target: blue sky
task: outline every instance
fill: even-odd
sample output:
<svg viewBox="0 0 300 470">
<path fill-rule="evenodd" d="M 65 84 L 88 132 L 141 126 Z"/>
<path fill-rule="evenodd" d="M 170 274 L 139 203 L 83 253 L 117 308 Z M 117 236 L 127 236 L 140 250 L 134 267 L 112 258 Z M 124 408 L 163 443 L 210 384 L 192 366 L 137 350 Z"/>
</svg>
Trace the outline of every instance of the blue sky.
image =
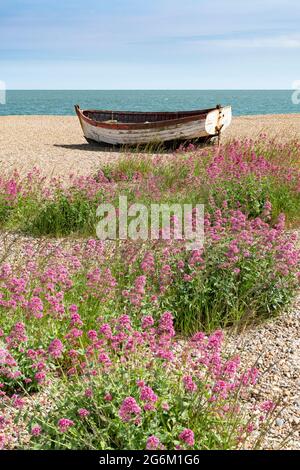
<svg viewBox="0 0 300 470">
<path fill-rule="evenodd" d="M 300 80 L 300 0 L 64 0 L 0 0 L 0 80 L 5 81 L 8 89 L 290 89 L 294 80 Z"/>
</svg>

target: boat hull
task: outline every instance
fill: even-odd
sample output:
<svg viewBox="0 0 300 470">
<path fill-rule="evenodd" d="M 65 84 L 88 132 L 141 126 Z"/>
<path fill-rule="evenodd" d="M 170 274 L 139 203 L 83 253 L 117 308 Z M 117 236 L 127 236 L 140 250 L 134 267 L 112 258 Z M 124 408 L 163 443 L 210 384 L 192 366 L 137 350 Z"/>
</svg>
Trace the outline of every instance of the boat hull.
<svg viewBox="0 0 300 470">
<path fill-rule="evenodd" d="M 83 114 L 79 107 L 75 107 L 85 137 L 88 141 L 92 141 L 115 145 L 133 145 L 154 143 L 167 142 L 177 140 L 186 141 L 199 138 L 207 138 L 215 136 L 222 132 L 230 125 L 231 119 L 231 107 L 221 107 L 210 111 L 204 114 L 179 119 L 163 121 L 154 123 L 150 122 L 137 125 L 126 125 L 121 123 L 97 122 Z"/>
</svg>

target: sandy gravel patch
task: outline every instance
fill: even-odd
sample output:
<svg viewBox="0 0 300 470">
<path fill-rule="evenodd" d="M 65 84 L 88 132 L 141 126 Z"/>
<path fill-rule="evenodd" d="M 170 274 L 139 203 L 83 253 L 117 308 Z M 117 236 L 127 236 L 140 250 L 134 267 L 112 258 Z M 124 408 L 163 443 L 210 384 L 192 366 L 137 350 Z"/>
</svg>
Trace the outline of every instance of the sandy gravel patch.
<svg viewBox="0 0 300 470">
<path fill-rule="evenodd" d="M 120 154 L 116 152 L 99 150 L 98 146 L 88 144 L 84 138 L 77 118 L 66 116 L 6 116 L 0 118 L 0 168 L 8 170 L 17 168 L 22 173 L 30 171 L 35 166 L 41 169 L 45 175 L 59 175 L 64 176 L 72 173 L 81 174 L 90 174 L 95 168 L 99 168 L 103 162 L 116 158 Z"/>
<path fill-rule="evenodd" d="M 289 437 L 283 448 L 300 450 L 300 297 L 299 295 L 290 314 L 283 314 L 279 317 L 247 329 L 244 333 L 228 337 L 228 349 L 241 357 L 242 363 L 248 366 L 256 366 L 259 370 L 259 379 L 249 400 L 249 404 L 253 405 L 257 402 L 271 400 L 278 404 L 274 417 L 274 421 L 265 439 L 264 444 L 264 449 L 279 449 L 286 438 Z"/>
<path fill-rule="evenodd" d="M 268 115 L 246 116 L 233 118 L 232 124 L 224 133 L 225 140 L 236 138 L 251 138 L 253 139 L 258 138 L 261 133 L 265 133 L 270 138 L 276 138 L 276 142 L 285 142 L 296 139 L 300 140 L 300 114 L 291 114 L 287 115 Z"/>
</svg>

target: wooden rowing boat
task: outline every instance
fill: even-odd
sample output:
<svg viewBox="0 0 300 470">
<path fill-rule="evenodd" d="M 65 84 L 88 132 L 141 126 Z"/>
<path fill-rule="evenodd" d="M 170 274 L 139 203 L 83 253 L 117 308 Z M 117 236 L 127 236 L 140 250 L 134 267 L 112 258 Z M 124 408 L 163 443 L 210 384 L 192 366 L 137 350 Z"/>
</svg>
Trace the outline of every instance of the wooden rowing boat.
<svg viewBox="0 0 300 470">
<path fill-rule="evenodd" d="M 177 140 L 186 141 L 199 138 L 211 138 L 219 135 L 230 125 L 232 116 L 231 110 L 230 106 L 223 107 L 219 105 L 215 108 L 191 111 L 167 112 L 131 112 L 99 110 L 81 110 L 78 104 L 75 109 L 81 125 L 85 138 L 89 141 L 118 145 L 133 145 L 172 141 Z"/>
</svg>

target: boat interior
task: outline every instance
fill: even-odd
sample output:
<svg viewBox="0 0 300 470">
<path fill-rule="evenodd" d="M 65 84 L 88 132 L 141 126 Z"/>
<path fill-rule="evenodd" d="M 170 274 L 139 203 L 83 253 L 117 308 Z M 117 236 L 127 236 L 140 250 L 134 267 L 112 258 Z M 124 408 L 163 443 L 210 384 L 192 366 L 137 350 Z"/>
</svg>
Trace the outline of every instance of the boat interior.
<svg viewBox="0 0 300 470">
<path fill-rule="evenodd" d="M 208 112 L 215 108 L 210 109 L 190 111 L 168 112 L 132 112 L 91 110 L 87 110 L 83 111 L 83 114 L 90 119 L 98 122 L 115 123 L 145 123 L 165 121 L 180 119 L 185 117 L 198 116 L 202 116 L 203 114 L 204 119 Z"/>
</svg>

